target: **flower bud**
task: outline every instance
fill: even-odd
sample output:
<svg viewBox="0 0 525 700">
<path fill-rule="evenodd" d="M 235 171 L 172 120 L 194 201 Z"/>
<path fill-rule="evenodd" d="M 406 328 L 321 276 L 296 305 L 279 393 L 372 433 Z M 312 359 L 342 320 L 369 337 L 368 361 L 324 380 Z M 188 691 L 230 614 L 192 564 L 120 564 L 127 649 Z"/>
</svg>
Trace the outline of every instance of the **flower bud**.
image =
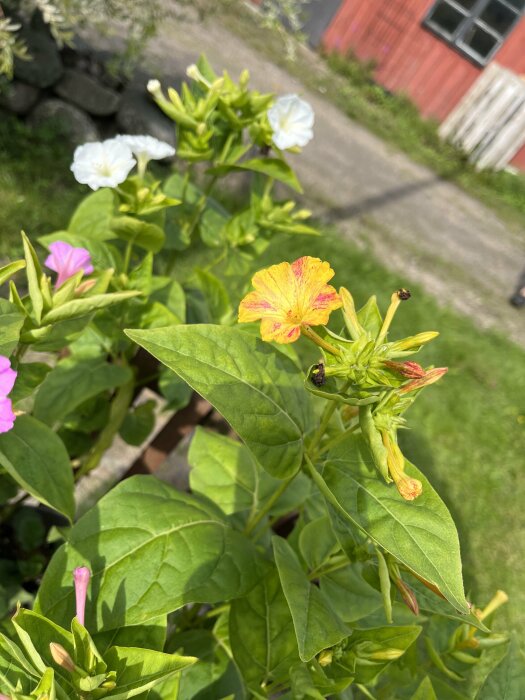
<svg viewBox="0 0 525 700">
<path fill-rule="evenodd" d="M 147 85 L 147 91 L 150 93 L 155 96 L 159 95 L 161 92 L 161 84 L 159 80 L 155 79 L 149 79 Z"/>
<path fill-rule="evenodd" d="M 369 653 L 367 657 L 369 660 L 380 661 L 392 661 L 396 660 L 402 656 L 404 652 L 403 650 L 395 648 L 387 648 L 379 651 Z"/>
<path fill-rule="evenodd" d="M 404 602 L 414 615 L 419 615 L 419 607 L 417 599 L 415 594 L 413 590 L 399 577 L 394 582 L 400 593 Z"/>
<path fill-rule="evenodd" d="M 73 661 L 67 651 L 60 644 L 52 642 L 49 645 L 51 655 L 56 664 L 70 673 L 73 673 L 75 670 L 75 665 Z"/>
<path fill-rule="evenodd" d="M 79 567 L 74 570 L 73 575 L 74 579 L 76 602 L 76 615 L 78 622 L 82 625 L 84 625 L 85 611 L 85 607 L 88 585 L 90 580 L 91 574 L 90 570 L 86 567 Z"/>
<path fill-rule="evenodd" d="M 424 387 L 434 383 L 440 379 L 448 370 L 448 368 L 444 367 L 442 368 L 434 368 L 425 373 L 421 378 L 415 379 L 400 387 L 399 392 L 402 393 L 407 393 L 418 390 Z"/>
<path fill-rule="evenodd" d="M 387 360 L 384 361 L 384 366 L 406 378 L 413 379 L 421 378 L 425 376 L 425 371 L 418 363 L 410 361 L 402 362 L 398 362 Z"/>
<path fill-rule="evenodd" d="M 437 337 L 439 333 L 435 331 L 427 331 L 393 342 L 390 346 L 391 351 L 403 351 L 415 349 L 429 342 Z"/>
<path fill-rule="evenodd" d="M 476 611 L 477 616 L 481 621 L 490 615 L 498 608 L 502 605 L 506 604 L 509 599 L 508 595 L 502 590 L 497 590 L 495 594 L 491 600 L 485 608 L 481 611 Z"/>
<path fill-rule="evenodd" d="M 207 87 L 211 87 L 211 83 L 205 78 L 196 64 L 192 64 L 187 67 L 186 71 L 186 75 L 191 79 L 201 83 L 207 86 Z"/>
<path fill-rule="evenodd" d="M 422 492 L 422 484 L 419 480 L 407 476 L 404 472 L 404 457 L 398 445 L 390 437 L 387 431 L 382 431 L 382 437 L 383 443 L 387 451 L 387 461 L 389 472 L 401 496 L 406 500 L 413 500 L 420 496 Z"/>
<path fill-rule="evenodd" d="M 319 664 L 323 667 L 331 664 L 333 659 L 333 653 L 331 649 L 324 649 L 319 655 L 317 659 Z"/>
<path fill-rule="evenodd" d="M 89 279 L 81 283 L 75 290 L 75 296 L 79 297 L 83 294 L 89 291 L 96 285 L 97 281 L 96 279 Z"/>
</svg>

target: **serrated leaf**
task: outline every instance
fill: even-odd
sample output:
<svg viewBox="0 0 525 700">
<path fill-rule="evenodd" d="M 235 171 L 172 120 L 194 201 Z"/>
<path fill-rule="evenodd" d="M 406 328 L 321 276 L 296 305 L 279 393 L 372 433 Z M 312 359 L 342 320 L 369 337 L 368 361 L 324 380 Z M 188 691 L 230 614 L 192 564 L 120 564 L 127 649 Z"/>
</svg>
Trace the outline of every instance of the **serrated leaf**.
<svg viewBox="0 0 525 700">
<path fill-rule="evenodd" d="M 318 653 L 324 649 L 335 645 L 350 635 L 351 631 L 334 612 L 324 594 L 314 585 L 309 581 L 299 562 L 295 553 L 286 540 L 273 536 L 272 541 L 275 559 L 284 594 L 289 606 L 293 621 L 301 660 L 305 662 L 310 660 Z"/>
<path fill-rule="evenodd" d="M 232 529 L 214 506 L 200 502 L 197 498 L 180 492 L 152 477 L 135 476 L 119 484 L 73 526 L 66 542 L 54 555 L 43 578 L 36 604 L 38 610 L 57 622 L 71 619 L 75 611 L 74 595 L 70 581 L 71 573 L 76 566 L 87 565 L 93 572 L 91 585 L 97 596 L 87 607 L 86 625 L 93 633 L 142 623 L 177 609 L 189 602 L 218 602 L 242 595 L 253 586 L 258 577 L 257 554 L 251 542 Z"/>
<path fill-rule="evenodd" d="M 75 507 L 73 492 L 73 476 L 68 454 L 60 438 L 45 424 L 28 415 L 23 415 L 16 418 L 14 426 L 11 430 L 0 435 L 0 463 L 13 479 L 38 500 L 65 515 L 72 521 L 74 517 Z"/>
<path fill-rule="evenodd" d="M 301 465 L 304 447 L 303 439 L 311 424 L 312 417 L 311 406 L 302 388 L 302 380 L 294 364 L 286 357 L 259 340 L 235 328 L 203 324 L 179 326 L 175 329 L 127 330 L 127 335 L 175 372 L 196 391 L 216 407 L 241 437 L 264 469 L 277 478 L 286 478 L 297 472 Z"/>
<path fill-rule="evenodd" d="M 448 509 L 422 473 L 410 463 L 406 463 L 406 473 L 420 480 L 423 486 L 422 495 L 410 503 L 401 497 L 394 485 L 388 485 L 378 476 L 373 459 L 362 436 L 351 436 L 331 454 L 323 472 L 324 481 L 333 495 L 341 514 L 367 533 L 373 540 L 411 570 L 438 588 L 456 610 L 469 614 L 470 608 L 464 595 L 458 534 Z"/>
</svg>

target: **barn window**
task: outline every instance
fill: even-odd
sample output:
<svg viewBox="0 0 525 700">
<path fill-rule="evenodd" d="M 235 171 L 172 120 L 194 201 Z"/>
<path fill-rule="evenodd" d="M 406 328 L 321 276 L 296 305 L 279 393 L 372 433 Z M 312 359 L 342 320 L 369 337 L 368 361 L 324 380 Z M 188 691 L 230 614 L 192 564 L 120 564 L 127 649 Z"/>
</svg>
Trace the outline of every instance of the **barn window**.
<svg viewBox="0 0 525 700">
<path fill-rule="evenodd" d="M 437 0 L 434 4 L 424 21 L 424 25 L 451 44 L 479 65 L 485 65 L 496 51 L 502 44 L 514 25 L 525 11 L 525 0 Z"/>
</svg>

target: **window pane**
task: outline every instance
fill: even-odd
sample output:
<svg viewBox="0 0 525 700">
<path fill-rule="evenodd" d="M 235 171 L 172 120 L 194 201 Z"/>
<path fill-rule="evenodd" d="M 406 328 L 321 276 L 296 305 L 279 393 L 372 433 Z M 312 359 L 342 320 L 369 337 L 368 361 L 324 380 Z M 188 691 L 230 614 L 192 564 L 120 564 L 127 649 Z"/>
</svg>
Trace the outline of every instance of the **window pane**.
<svg viewBox="0 0 525 700">
<path fill-rule="evenodd" d="M 479 26 L 473 25 L 465 35 L 463 38 L 462 43 L 470 48 L 475 53 L 481 57 L 486 58 L 498 44 L 498 40 L 493 36 L 489 34 Z"/>
<path fill-rule="evenodd" d="M 505 35 L 509 30 L 516 18 L 516 13 L 512 10 L 504 5 L 498 0 L 491 0 L 483 12 L 480 17 L 487 25 L 502 35 Z"/>
<path fill-rule="evenodd" d="M 525 0 L 507 0 L 507 2 L 518 10 L 522 12 L 525 8 Z"/>
<path fill-rule="evenodd" d="M 477 4 L 478 0 L 455 0 L 456 4 L 461 6 L 470 11 L 473 7 L 473 6 Z M 519 0 L 515 0 L 518 1 L 519 3 Z M 522 1 L 525 2 L 525 0 Z"/>
<path fill-rule="evenodd" d="M 461 12 L 444 2 L 435 7 L 428 19 L 432 24 L 437 26 L 442 32 L 448 35 L 453 35 L 465 17 Z"/>
</svg>

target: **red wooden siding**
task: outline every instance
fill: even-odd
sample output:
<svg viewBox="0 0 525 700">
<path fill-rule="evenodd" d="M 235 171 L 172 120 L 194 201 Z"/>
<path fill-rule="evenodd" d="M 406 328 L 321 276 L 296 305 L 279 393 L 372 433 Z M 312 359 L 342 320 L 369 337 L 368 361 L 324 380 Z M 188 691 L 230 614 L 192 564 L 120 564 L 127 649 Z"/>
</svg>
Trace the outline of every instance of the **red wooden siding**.
<svg viewBox="0 0 525 700">
<path fill-rule="evenodd" d="M 352 50 L 359 59 L 376 61 L 376 79 L 389 90 L 407 93 L 420 109 L 423 115 L 443 120 L 467 91 L 482 70 L 425 28 L 420 24 L 435 0 L 345 0 L 324 36 L 324 48 L 341 52 Z M 494 59 L 518 73 L 525 72 L 525 19 L 521 19 Z"/>
</svg>

